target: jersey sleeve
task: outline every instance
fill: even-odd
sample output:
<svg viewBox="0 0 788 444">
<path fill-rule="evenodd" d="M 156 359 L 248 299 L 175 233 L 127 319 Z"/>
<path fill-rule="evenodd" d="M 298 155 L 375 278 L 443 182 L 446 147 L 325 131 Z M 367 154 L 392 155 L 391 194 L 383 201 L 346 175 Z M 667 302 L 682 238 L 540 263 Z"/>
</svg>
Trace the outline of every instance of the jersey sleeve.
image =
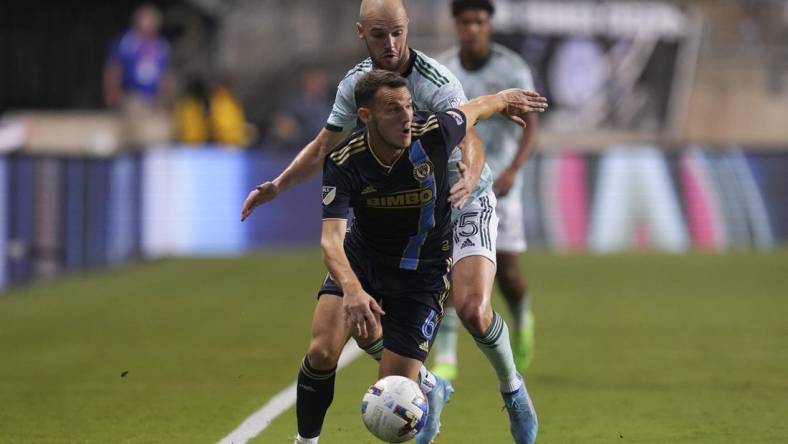
<svg viewBox="0 0 788 444">
<path fill-rule="evenodd" d="M 326 157 L 324 165 L 322 188 L 322 215 L 323 219 L 347 219 L 350 202 L 351 190 L 352 184 L 346 169 L 338 166 L 330 159 Z"/>
<path fill-rule="evenodd" d="M 450 81 L 440 87 L 435 89 L 430 98 L 430 111 L 436 112 L 445 111 L 458 107 L 468 101 L 463 88 L 455 76 L 449 71 L 445 69 L 445 76 Z"/>
<path fill-rule="evenodd" d="M 357 122 L 356 107 L 354 93 L 354 84 L 352 76 L 348 76 L 339 83 L 334 103 L 326 125 L 326 129 L 333 131 L 339 132 L 343 130 L 355 127 Z"/>
<path fill-rule="evenodd" d="M 465 137 L 467 125 L 467 120 L 465 114 L 458 109 L 449 109 L 448 111 L 435 113 L 437 118 L 442 137 L 448 152 L 451 153 L 455 146 L 459 145 L 460 141 Z"/>
</svg>

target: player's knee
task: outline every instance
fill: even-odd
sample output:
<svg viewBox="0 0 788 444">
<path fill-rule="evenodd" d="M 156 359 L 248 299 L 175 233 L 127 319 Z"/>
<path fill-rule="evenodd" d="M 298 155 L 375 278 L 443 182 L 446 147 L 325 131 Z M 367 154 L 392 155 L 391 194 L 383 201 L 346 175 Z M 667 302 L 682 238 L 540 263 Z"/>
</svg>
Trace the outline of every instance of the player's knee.
<svg viewBox="0 0 788 444">
<path fill-rule="evenodd" d="M 336 350 L 332 347 L 320 341 L 313 341 L 310 345 L 307 355 L 308 356 L 310 365 L 314 368 L 320 370 L 328 370 L 333 368 L 337 365 L 341 351 L 342 350 Z"/>
<path fill-rule="evenodd" d="M 466 329 L 473 335 L 480 336 L 486 331 L 491 321 L 491 316 L 482 304 L 466 304 L 457 312 Z"/>
</svg>

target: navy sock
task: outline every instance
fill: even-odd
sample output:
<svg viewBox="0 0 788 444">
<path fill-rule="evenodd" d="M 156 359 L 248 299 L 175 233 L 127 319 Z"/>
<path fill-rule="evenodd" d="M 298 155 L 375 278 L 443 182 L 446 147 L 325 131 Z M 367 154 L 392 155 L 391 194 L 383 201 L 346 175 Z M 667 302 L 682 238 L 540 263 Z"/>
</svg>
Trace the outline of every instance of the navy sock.
<svg viewBox="0 0 788 444">
<path fill-rule="evenodd" d="M 304 357 L 298 376 L 296 410 L 297 408 L 298 434 L 304 438 L 314 438 L 320 435 L 326 413 L 333 400 L 334 392 L 334 385 L 336 368 L 324 371 L 312 368 L 307 357 Z"/>
</svg>

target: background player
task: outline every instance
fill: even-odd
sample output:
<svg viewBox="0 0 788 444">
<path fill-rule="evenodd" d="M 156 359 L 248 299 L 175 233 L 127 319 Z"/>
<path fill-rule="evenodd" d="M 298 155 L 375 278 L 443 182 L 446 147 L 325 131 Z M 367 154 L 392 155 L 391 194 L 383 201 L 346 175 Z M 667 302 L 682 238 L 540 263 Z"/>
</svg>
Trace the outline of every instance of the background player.
<svg viewBox="0 0 788 444">
<path fill-rule="evenodd" d="M 477 131 L 485 147 L 485 158 L 495 177 L 493 189 L 497 197 L 496 212 L 500 220 L 498 225 L 496 278 L 500 289 L 511 310 L 516 332 L 512 341 L 513 353 L 518 370 L 523 371 L 529 364 L 533 351 L 533 319 L 527 294 L 526 283 L 519 266 L 519 254 L 526 250 L 526 244 L 522 216 L 522 179 L 521 168 L 535 144 L 538 130 L 538 118 L 536 114 L 528 114 L 525 118 L 528 125 L 523 129 L 498 115 L 477 125 Z M 492 93 L 502 88 L 534 89 L 531 72 L 528 66 L 520 56 L 502 45 L 492 42 L 492 16 L 495 8 L 490 0 L 454 0 L 451 4 L 460 46 L 451 49 L 439 58 L 457 77 L 470 98 Z M 456 342 L 458 322 L 456 310 L 448 308 L 435 345 L 435 363 L 433 373 L 452 380 L 457 374 Z"/>
<path fill-rule="evenodd" d="M 330 273 L 320 293 L 344 296 L 345 326 L 359 336 L 377 330 L 379 317 L 384 314 L 377 298 L 388 312 L 382 317 L 384 348 L 378 376 L 400 375 L 419 381 L 419 373 L 442 315 L 442 305 L 448 294 L 448 273 L 450 268 L 452 227 L 448 197 L 448 164 L 453 147 L 465 136 L 466 121 L 473 124 L 498 112 L 506 113 L 507 118 L 525 125 L 517 115 L 545 109 L 546 103 L 534 93 L 523 90 L 506 90 L 494 95 L 480 97 L 456 109 L 441 113 L 420 112 L 414 117 L 411 98 L 404 79 L 391 71 L 375 70 L 364 75 L 356 84 L 355 95 L 359 117 L 367 128 L 355 133 L 329 155 L 325 163 L 323 181 L 323 224 L 322 243 L 324 260 Z M 536 416 L 525 387 L 522 383 L 515 392 L 503 394 L 509 413 L 516 442 L 532 443 L 536 435 Z M 346 237 L 348 207 L 354 208 L 353 228 Z"/>
</svg>

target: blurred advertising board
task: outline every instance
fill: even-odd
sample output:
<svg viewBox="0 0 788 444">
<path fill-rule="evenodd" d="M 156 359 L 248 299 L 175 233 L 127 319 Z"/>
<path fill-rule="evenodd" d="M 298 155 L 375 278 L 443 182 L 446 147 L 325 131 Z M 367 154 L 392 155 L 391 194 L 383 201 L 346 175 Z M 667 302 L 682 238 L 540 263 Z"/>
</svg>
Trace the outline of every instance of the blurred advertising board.
<svg viewBox="0 0 788 444">
<path fill-rule="evenodd" d="M 274 177 L 292 160 L 288 154 L 272 156 L 260 151 L 225 150 L 215 147 L 181 147 L 163 146 L 142 152 L 106 158 L 64 158 L 16 154 L 0 156 L 0 252 L 0 288 L 37 279 L 44 279 L 65 273 L 117 265 L 134 259 L 179 256 L 225 256 L 242 254 L 256 248 L 317 246 L 320 234 L 320 175 L 280 195 L 276 200 L 261 207 L 243 224 L 239 219 L 241 205 L 249 190 L 262 181 Z M 769 249 L 788 242 L 788 151 L 763 151 L 738 147 L 712 147 L 690 146 L 674 151 L 643 144 L 613 146 L 595 153 L 567 150 L 536 154 L 523 168 L 524 225 L 530 247 L 561 251 L 589 251 L 601 254 L 640 249 L 679 253 L 691 250 Z"/>
<path fill-rule="evenodd" d="M 700 40 L 700 22 L 674 4 L 650 1 L 550 1 L 498 0 L 493 21 L 497 39 L 521 54 L 532 68 L 537 89 L 550 99 L 551 107 L 544 120 L 547 129 L 558 131 L 579 131 L 599 129 L 630 131 L 677 132 L 685 116 Z"/>
</svg>

